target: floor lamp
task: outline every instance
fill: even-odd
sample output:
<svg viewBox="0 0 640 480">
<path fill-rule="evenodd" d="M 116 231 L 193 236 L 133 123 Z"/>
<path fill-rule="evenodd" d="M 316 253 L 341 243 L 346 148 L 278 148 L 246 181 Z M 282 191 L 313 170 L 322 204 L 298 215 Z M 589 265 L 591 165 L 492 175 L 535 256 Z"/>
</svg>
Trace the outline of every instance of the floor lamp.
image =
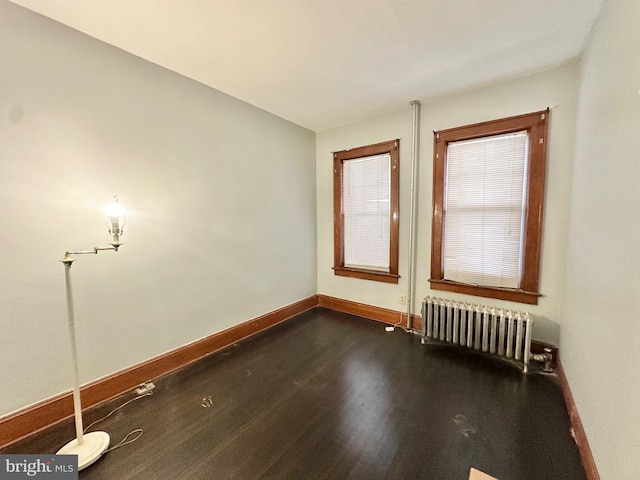
<svg viewBox="0 0 640 480">
<path fill-rule="evenodd" d="M 62 447 L 56 454 L 78 455 L 78 471 L 89 466 L 99 459 L 108 448 L 110 443 L 110 438 L 108 433 L 101 431 L 92 432 L 84 434 L 83 429 L 82 412 L 80 395 L 79 376 L 75 329 L 74 310 L 70 271 L 73 261 L 72 255 L 96 254 L 100 251 L 109 250 L 117 251 L 122 244 L 120 240 L 126 220 L 126 210 L 118 201 L 114 195 L 114 202 L 105 208 L 105 221 L 109 229 L 109 233 L 113 238 L 113 242 L 109 242 L 110 247 L 95 247 L 91 250 L 84 251 L 66 252 L 62 261 L 65 272 L 65 285 L 69 335 L 74 374 L 73 396 L 76 438 Z"/>
</svg>

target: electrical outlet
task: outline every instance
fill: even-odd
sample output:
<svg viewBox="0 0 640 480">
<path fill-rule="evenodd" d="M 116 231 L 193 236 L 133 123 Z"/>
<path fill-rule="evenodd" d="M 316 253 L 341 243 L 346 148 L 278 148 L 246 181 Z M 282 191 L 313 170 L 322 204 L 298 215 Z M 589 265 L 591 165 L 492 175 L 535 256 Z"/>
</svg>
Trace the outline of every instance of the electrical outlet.
<svg viewBox="0 0 640 480">
<path fill-rule="evenodd" d="M 155 387 L 154 383 L 150 381 L 139 385 L 135 390 L 136 394 L 140 395 L 144 395 L 150 393 Z"/>
<path fill-rule="evenodd" d="M 406 294 L 401 294 L 399 298 L 399 303 L 402 305 L 406 305 L 407 301 L 407 297 Z"/>
</svg>

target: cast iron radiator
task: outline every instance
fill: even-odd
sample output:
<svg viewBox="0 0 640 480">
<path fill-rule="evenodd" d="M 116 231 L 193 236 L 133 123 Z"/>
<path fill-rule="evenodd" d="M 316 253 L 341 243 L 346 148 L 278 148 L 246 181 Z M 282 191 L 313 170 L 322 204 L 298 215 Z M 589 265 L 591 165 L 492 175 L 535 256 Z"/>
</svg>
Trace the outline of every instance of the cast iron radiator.
<svg viewBox="0 0 640 480">
<path fill-rule="evenodd" d="M 422 343 L 433 342 L 461 346 L 491 355 L 517 365 L 526 373 L 531 359 L 531 336 L 533 321 L 529 313 L 509 310 L 427 296 L 422 302 L 422 327 L 421 331 Z"/>
</svg>

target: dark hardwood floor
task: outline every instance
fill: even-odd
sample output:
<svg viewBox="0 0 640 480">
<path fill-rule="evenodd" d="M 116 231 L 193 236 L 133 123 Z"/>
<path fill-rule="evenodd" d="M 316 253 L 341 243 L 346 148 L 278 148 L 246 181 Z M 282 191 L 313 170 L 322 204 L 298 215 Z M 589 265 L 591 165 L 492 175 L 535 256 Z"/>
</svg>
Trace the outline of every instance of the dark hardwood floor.
<svg viewBox="0 0 640 480">
<path fill-rule="evenodd" d="M 416 479 L 468 480 L 471 466 L 502 480 L 585 480 L 577 447 L 570 435 L 570 426 L 561 390 L 551 377 L 533 373 L 525 376 L 513 367 L 458 349 L 421 345 L 419 338 L 399 329 L 387 334 L 383 324 L 342 313 L 317 308 L 156 381 L 155 394 L 130 403 L 95 428 L 110 433 L 113 445 L 134 429 L 142 428 L 145 434 L 135 442 L 108 453 L 95 464 L 80 473 L 80 479 Z M 18 443 L 1 453 L 52 453 L 75 436 L 71 420 Z M 131 393 L 86 413 L 85 424 L 101 417 L 135 395 Z"/>
</svg>

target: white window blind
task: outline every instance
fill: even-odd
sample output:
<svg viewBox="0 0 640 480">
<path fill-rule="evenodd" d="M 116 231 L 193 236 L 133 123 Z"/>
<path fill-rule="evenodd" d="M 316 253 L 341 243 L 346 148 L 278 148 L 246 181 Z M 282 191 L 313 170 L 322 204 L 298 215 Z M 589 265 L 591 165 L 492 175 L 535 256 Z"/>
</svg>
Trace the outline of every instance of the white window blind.
<svg viewBox="0 0 640 480">
<path fill-rule="evenodd" d="M 524 213 L 526 193 L 525 182 L 528 153 L 528 134 L 523 132 L 449 143 L 447 149 L 446 191 L 445 195 L 443 265 L 445 279 L 464 283 L 498 287 L 519 288 L 520 279 Z"/>
<path fill-rule="evenodd" d="M 368 269 L 389 272 L 390 262 L 390 210 L 391 178 L 391 158 L 389 153 L 354 159 L 345 160 L 343 164 L 342 195 L 344 230 L 344 267 Z"/>
</svg>

